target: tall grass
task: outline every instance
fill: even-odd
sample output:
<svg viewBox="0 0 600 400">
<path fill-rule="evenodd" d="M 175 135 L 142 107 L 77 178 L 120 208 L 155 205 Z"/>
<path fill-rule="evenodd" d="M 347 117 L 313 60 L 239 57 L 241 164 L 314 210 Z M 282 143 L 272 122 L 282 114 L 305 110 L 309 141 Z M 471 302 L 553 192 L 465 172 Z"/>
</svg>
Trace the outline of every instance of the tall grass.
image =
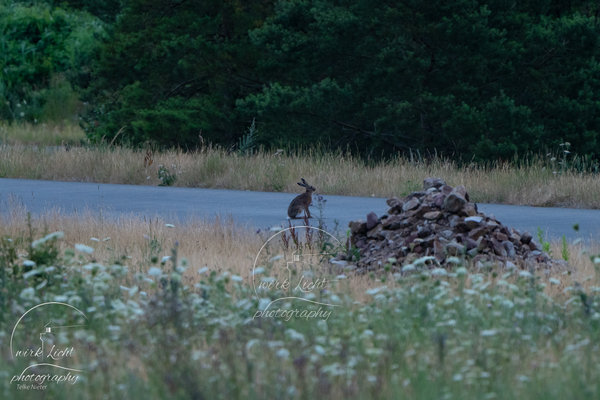
<svg viewBox="0 0 600 400">
<path fill-rule="evenodd" d="M 475 202 L 545 206 L 558 206 L 578 208 L 600 208 L 600 179 L 591 166 L 583 162 L 559 164 L 555 157 L 537 156 L 514 160 L 510 163 L 497 161 L 489 164 L 464 166 L 454 161 L 438 157 L 427 160 L 401 157 L 379 162 L 366 162 L 341 151 L 334 153 L 318 149 L 290 150 L 271 152 L 260 150 L 251 156 L 242 157 L 219 148 L 204 147 L 195 151 L 170 150 L 152 153 L 148 159 L 146 150 L 140 151 L 105 144 L 99 147 L 62 149 L 50 152 L 26 147 L 4 146 L 0 149 L 0 177 L 144 185 L 157 185 L 161 183 L 158 177 L 159 168 L 165 168 L 176 177 L 174 186 L 264 191 L 298 192 L 297 181 L 303 177 L 321 193 L 333 195 L 386 197 L 396 195 L 404 195 L 421 188 L 423 178 L 430 176 L 443 178 L 452 186 L 464 184 Z"/>
<path fill-rule="evenodd" d="M 0 145 L 5 146 L 27 146 L 31 145 L 38 146 L 81 145 L 86 139 L 85 135 L 82 129 L 71 121 L 67 120 L 60 122 L 38 123 L 14 123 L 0 122 Z"/>
<path fill-rule="evenodd" d="M 265 243 L 275 232 L 249 229 L 236 224 L 229 217 L 217 217 L 212 220 L 190 217 L 181 222 L 177 218 L 126 216 L 114 216 L 109 212 L 102 213 L 86 211 L 73 215 L 62 214 L 58 211 L 49 211 L 31 221 L 31 227 L 38 236 L 57 231 L 64 232 L 64 237 L 57 245 L 60 252 L 73 247 L 78 243 L 94 248 L 93 260 L 106 264 L 125 261 L 130 267 L 131 276 L 138 272 L 145 272 L 164 257 L 171 256 L 171 250 L 177 245 L 178 252 L 186 257 L 190 265 L 195 266 L 184 273 L 190 284 L 198 283 L 202 277 L 196 271 L 205 267 L 208 274 L 212 271 L 219 273 L 226 272 L 243 277 L 246 282 L 250 279 L 256 256 Z M 550 253 L 559 259 L 566 248 L 569 255 L 569 270 L 539 270 L 545 283 L 552 278 L 560 280 L 562 285 L 549 284 L 545 290 L 549 294 L 559 294 L 561 290 L 577 282 L 587 288 L 596 284 L 600 285 L 600 273 L 590 260 L 591 255 L 600 254 L 600 241 L 593 239 L 588 241 L 579 241 L 575 244 L 560 240 L 548 243 Z M 29 234 L 30 227 L 25 209 L 15 206 L 11 212 L 0 215 L 0 237 L 12 237 L 22 254 L 27 250 L 26 239 Z M 381 285 L 384 280 L 391 288 L 396 284 L 392 274 L 374 276 L 358 276 L 349 281 L 347 288 L 354 299 L 363 300 L 365 290 Z M 288 252 L 279 239 L 270 250 L 272 255 Z M 346 237 L 338 237 L 341 243 L 345 243 Z"/>
<path fill-rule="evenodd" d="M 539 399 L 596 398 L 600 390 L 600 309 L 596 297 L 600 283 L 588 256 L 600 249 L 596 248 L 577 258 L 583 248 L 577 245 L 569 248 L 575 273 L 508 271 L 495 268 L 478 270 L 459 265 L 444 272 L 423 270 L 407 276 L 390 275 L 386 278 L 343 276 L 318 297 L 339 305 L 327 320 L 252 318 L 261 305 L 244 276 L 247 255 L 235 249 L 235 245 L 248 252 L 263 242 L 256 233 L 229 229 L 227 222 L 193 222 L 186 226 L 172 220 L 173 229 L 160 220 L 151 222 L 138 219 L 111 220 L 97 216 L 64 217 L 54 212 L 32 222 L 31 228 L 18 210 L 2 220 L 0 235 L 11 234 L 1 240 L 0 259 L 3 268 L 0 316 L 0 392 L 4 398 L 137 399 L 160 398 L 189 399 L 402 399 Z M 41 390 L 19 389 L 10 379 L 28 365 L 25 361 L 15 364 L 6 352 L 15 321 L 29 308 L 44 301 L 61 300 L 84 310 L 91 322 L 61 337 L 61 344 L 77 348 L 76 366 L 86 371 L 75 385 L 51 383 Z M 226 251 L 237 253 L 239 264 L 231 257 L 221 270 L 205 271 L 202 258 L 211 253 L 225 260 Z M 36 349 L 40 343 L 39 329 L 18 330 L 19 344 Z M 54 229 L 64 229 L 65 237 L 34 245 L 29 242 Z M 280 298 L 284 293 L 274 289 L 259 292 L 262 299 Z M 25 260 L 38 259 L 38 273 L 25 272 Z M 164 251 L 175 257 L 163 264 L 159 260 Z M 75 242 L 93 246 L 93 250 L 80 246 L 73 250 Z M 194 254 L 184 261 L 185 251 Z M 68 318 L 68 312 L 55 318 Z M 305 305 L 313 311 L 319 306 Z"/>
</svg>

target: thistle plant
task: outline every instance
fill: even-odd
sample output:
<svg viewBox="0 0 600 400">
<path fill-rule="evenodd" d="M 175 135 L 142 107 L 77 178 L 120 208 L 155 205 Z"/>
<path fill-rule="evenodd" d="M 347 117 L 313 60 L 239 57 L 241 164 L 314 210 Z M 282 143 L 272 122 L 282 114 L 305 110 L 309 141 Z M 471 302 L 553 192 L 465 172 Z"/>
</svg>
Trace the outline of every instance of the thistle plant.
<svg viewBox="0 0 600 400">
<path fill-rule="evenodd" d="M 550 243 L 544 239 L 544 232 L 539 226 L 537 229 L 537 237 L 539 242 L 542 246 L 543 247 L 543 251 L 548 254 L 552 257 L 552 251 L 550 247 Z"/>
<path fill-rule="evenodd" d="M 561 254 L 563 259 L 568 262 L 570 257 L 570 253 L 568 243 L 565 235 L 563 235 L 561 241 Z"/>
<path fill-rule="evenodd" d="M 163 165 L 159 165 L 159 168 L 157 173 L 158 175 L 158 179 L 162 182 L 157 186 L 172 186 L 177 180 L 177 172 L 171 173 L 169 169 Z M 177 167 L 174 164 L 173 167 Z"/>
</svg>

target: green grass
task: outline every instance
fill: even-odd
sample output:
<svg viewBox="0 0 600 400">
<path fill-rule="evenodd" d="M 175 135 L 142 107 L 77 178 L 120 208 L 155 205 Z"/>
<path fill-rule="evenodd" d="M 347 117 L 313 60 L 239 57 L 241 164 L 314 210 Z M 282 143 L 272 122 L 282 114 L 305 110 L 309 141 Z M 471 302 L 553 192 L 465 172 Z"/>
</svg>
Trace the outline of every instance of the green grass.
<svg viewBox="0 0 600 400">
<path fill-rule="evenodd" d="M 389 275 L 386 284 L 373 277 L 369 288 L 358 294 L 354 276 L 340 277 L 330 289 L 317 293 L 313 300 L 339 304 L 327 320 L 252 318 L 260 306 L 249 283 L 228 272 L 204 272 L 199 281 L 186 279 L 185 269 L 197 276 L 200 265 L 190 265 L 174 248 L 169 261 L 152 258 L 153 270 L 136 268 L 127 258 L 113 258 L 103 265 L 96 262 L 91 248 L 57 250 L 60 240 L 54 237 L 32 246 L 31 242 L 40 235 L 30 230 L 0 243 L 0 344 L 4 355 L 0 360 L 0 391 L 4 398 L 19 399 L 39 397 L 41 392 L 19 390 L 8 379 L 21 371 L 28 361 L 12 362 L 7 352 L 14 323 L 25 310 L 44 301 L 64 301 L 85 311 L 91 322 L 62 341 L 82 350 L 76 364 L 87 371 L 75 385 L 51 384 L 43 391 L 44 398 L 95 399 L 115 398 L 142 399 L 387 399 L 391 398 L 430 399 L 538 399 L 597 398 L 600 387 L 600 307 L 596 295 L 600 287 L 577 285 L 568 274 L 561 276 L 562 284 L 526 271 L 471 270 L 458 265 L 450 271 L 418 267 L 411 275 Z M 19 330 L 20 345 L 38 346 L 39 330 Z M 58 321 L 78 321 L 71 311 L 52 316 Z M 260 292 L 262 299 L 276 299 L 284 294 L 275 290 Z M 320 306 L 303 303 L 289 306 L 315 310 Z M 36 266 L 26 266 L 25 259 L 36 261 Z M 268 265 L 262 276 L 271 274 Z"/>
<path fill-rule="evenodd" d="M 0 145 L 6 146 L 7 145 L 27 146 L 31 145 L 38 146 L 80 145 L 87 141 L 84 133 L 82 129 L 71 122 L 66 121 L 55 123 L 37 123 L 33 124 L 27 123 L 14 123 L 0 122 Z"/>
</svg>

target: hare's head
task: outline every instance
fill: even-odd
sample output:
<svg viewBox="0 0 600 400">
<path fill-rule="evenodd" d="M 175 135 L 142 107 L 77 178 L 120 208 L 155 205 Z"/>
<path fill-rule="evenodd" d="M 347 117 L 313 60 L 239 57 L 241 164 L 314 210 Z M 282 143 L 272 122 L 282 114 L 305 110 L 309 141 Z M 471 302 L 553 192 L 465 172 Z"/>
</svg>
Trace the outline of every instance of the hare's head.
<svg viewBox="0 0 600 400">
<path fill-rule="evenodd" d="M 314 186 L 309 185 L 303 178 L 301 179 L 302 183 L 298 182 L 298 185 L 305 187 L 307 192 L 313 192 L 317 190 L 313 187 Z"/>
</svg>

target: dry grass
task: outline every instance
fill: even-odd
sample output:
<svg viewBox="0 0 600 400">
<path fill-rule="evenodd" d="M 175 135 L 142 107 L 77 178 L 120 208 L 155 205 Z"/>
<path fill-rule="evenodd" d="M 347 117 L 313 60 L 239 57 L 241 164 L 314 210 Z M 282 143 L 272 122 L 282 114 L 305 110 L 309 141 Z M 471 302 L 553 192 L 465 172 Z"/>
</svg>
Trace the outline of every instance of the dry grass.
<svg viewBox="0 0 600 400">
<path fill-rule="evenodd" d="M 211 220 L 189 219 L 183 224 L 175 219 L 154 218 L 150 220 L 135 216 L 114 218 L 106 214 L 101 218 L 90 213 L 84 213 L 77 216 L 67 216 L 54 211 L 32 220 L 31 225 L 34 231 L 33 238 L 36 239 L 49 232 L 62 231 L 66 235 L 60 242 L 60 249 L 73 248 L 77 242 L 95 248 L 92 255 L 86 257 L 89 261 L 94 260 L 108 265 L 118 260 L 123 261 L 129 266 L 132 275 L 137 272 L 146 272 L 152 266 L 151 259 L 154 255 L 159 261 L 166 256 L 171 256 L 176 242 L 179 256 L 187 258 L 190 268 L 183 274 L 188 284 L 198 283 L 201 279 L 212 271 L 219 273 L 226 271 L 244 278 L 244 283 L 251 284 L 251 275 L 256 257 L 265 242 L 275 232 L 258 232 L 235 225 L 232 219 L 219 219 Z M 21 209 L 15 209 L 11 214 L 0 217 L 0 237 L 9 236 L 14 240 L 26 239 L 29 235 L 29 230 L 26 213 Z M 368 277 L 357 277 L 350 282 L 349 290 L 357 294 L 357 299 L 362 299 L 366 290 L 374 286 L 381 286 L 381 282 L 374 281 Z M 286 253 L 280 240 L 272 243 L 268 249 L 270 256 L 263 250 L 257 266 L 274 255 Z M 209 268 L 202 276 L 196 272 L 205 267 Z M 25 240 L 22 249 L 25 253 Z"/>
<path fill-rule="evenodd" d="M 403 158 L 368 165 L 350 155 L 341 153 L 334 154 L 316 150 L 284 152 L 277 154 L 262 151 L 250 157 L 238 157 L 221 149 L 205 148 L 199 151 L 186 152 L 175 150 L 154 153 L 148 158 L 146 152 L 117 147 L 77 148 L 49 152 L 25 147 L 5 146 L 0 149 L 0 177 L 14 178 L 144 185 L 159 185 L 158 170 L 161 164 L 178 177 L 174 186 L 264 191 L 298 192 L 296 182 L 302 177 L 315 186 L 320 193 L 334 195 L 386 197 L 394 195 L 404 195 L 421 188 L 423 178 L 428 176 L 441 177 L 453 186 L 462 184 L 467 187 L 473 200 L 477 202 L 541 206 L 558 206 L 578 208 L 600 208 L 600 176 L 590 173 L 584 174 L 572 169 L 560 170 L 557 162 L 539 158 L 506 164 L 495 163 L 486 167 L 460 168 L 457 163 L 439 158 L 428 161 L 420 161 Z"/>
<path fill-rule="evenodd" d="M 160 218 L 146 219 L 135 216 L 114 218 L 107 214 L 101 218 L 90 213 L 84 213 L 77 216 L 66 216 L 54 211 L 32 220 L 35 240 L 46 233 L 60 231 L 65 233 L 64 239 L 59 242 L 62 250 L 68 247 L 73 248 L 77 242 L 95 248 L 94 252 L 89 258 L 108 265 L 124 256 L 133 273 L 148 266 L 152 256 L 160 258 L 170 255 L 177 241 L 179 254 L 187 258 L 195 271 L 204 266 L 217 271 L 230 270 L 234 273 L 248 275 L 248 269 L 252 267 L 251 254 L 256 254 L 262 244 L 258 235 L 250 231 L 234 226 L 231 220 L 225 221 L 218 219 L 210 221 L 188 219 L 185 225 L 181 225 L 178 220 L 167 220 Z M 27 238 L 29 234 L 26 215 L 21 209 L 1 218 L 0 236 L 7 235 L 12 238 Z"/>
<path fill-rule="evenodd" d="M 177 241 L 179 256 L 187 258 L 190 267 L 184 274 L 188 284 L 198 283 L 202 279 L 197 270 L 208 266 L 207 273 L 228 271 L 243 278 L 245 284 L 251 284 L 251 273 L 256 256 L 267 239 L 274 232 L 260 233 L 237 226 L 230 220 L 217 219 L 212 221 L 189 219 L 185 223 L 161 218 L 149 220 L 135 216 L 114 218 L 107 216 L 101 217 L 87 213 L 76 216 L 66 216 L 56 212 L 48 212 L 44 216 L 32 220 L 33 236 L 35 240 L 48 232 L 61 231 L 66 234 L 60 242 L 61 249 L 72 248 L 77 242 L 95 248 L 93 254 L 85 257 L 108 265 L 118 260 L 124 260 L 132 275 L 136 272 L 146 272 L 153 264 L 151 258 L 169 256 Z M 547 285 L 545 292 L 552 295 L 562 295 L 565 288 L 580 283 L 583 287 L 600 286 L 600 278 L 589 257 L 600 254 L 600 242 L 591 240 L 589 244 L 569 244 L 571 273 L 555 270 L 548 273 L 542 270 L 536 272 Z M 26 213 L 21 209 L 0 217 L 0 237 L 8 236 L 18 241 L 30 236 Z M 366 290 L 384 285 L 381 277 L 348 275 L 348 280 L 342 281 L 341 289 L 356 301 L 368 301 L 372 297 L 365 295 Z M 280 241 L 269 248 L 270 256 L 290 252 L 284 251 Z M 551 248 L 556 258 L 561 256 L 561 243 L 553 242 Z M 385 278 L 385 285 L 392 286 L 405 283 L 395 281 L 391 274 Z M 562 281 L 559 286 L 549 283 L 550 277 Z M 21 242 L 21 250 L 25 250 L 26 240 Z M 500 280 L 504 270 L 494 280 Z M 336 276 L 339 271 L 330 271 Z M 472 273 L 485 272 L 473 270 Z"/>
</svg>

